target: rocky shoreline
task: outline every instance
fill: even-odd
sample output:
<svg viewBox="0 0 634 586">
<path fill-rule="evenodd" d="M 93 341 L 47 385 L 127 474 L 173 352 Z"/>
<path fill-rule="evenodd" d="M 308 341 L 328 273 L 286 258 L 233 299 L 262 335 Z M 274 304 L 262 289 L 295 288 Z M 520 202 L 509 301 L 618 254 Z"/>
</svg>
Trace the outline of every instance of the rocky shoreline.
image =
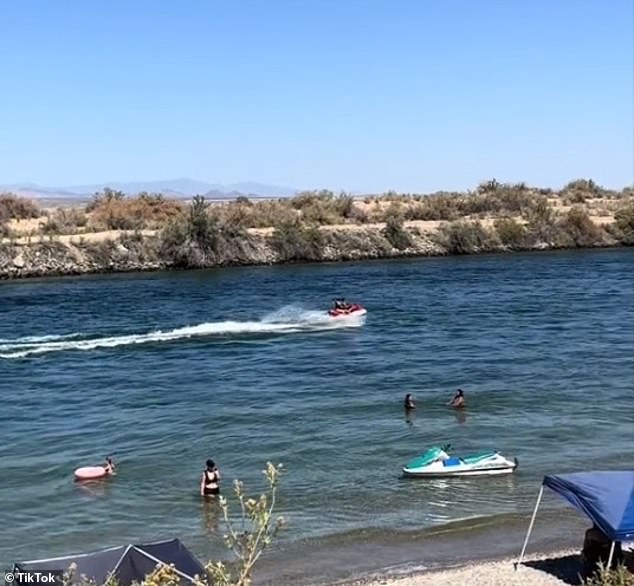
<svg viewBox="0 0 634 586">
<path fill-rule="evenodd" d="M 94 242 L 81 240 L 62 241 L 52 238 L 26 242 L 0 243 L 0 279 L 5 280 L 74 275 L 157 271 L 187 268 L 212 268 L 226 266 L 250 266 L 282 264 L 297 262 L 336 262 L 392 258 L 445 256 L 456 254 L 433 239 L 433 235 L 413 230 L 407 230 L 410 237 L 409 247 L 395 248 L 379 230 L 365 229 L 352 232 L 346 230 L 330 231 L 318 258 L 285 259 L 273 246 L 269 237 L 258 234 L 250 234 L 246 245 L 242 247 L 240 254 L 227 258 L 205 258 L 194 267 L 184 267 L 161 256 L 160 241 L 158 235 L 144 235 L 123 232 L 113 237 Z M 569 247 L 543 242 L 529 246 L 513 248 L 499 244 L 480 249 L 476 247 L 463 254 L 519 252 L 576 248 L 601 248 L 622 246 L 617 240 L 603 240 L 590 245 Z"/>
<path fill-rule="evenodd" d="M 306 192 L 293 198 L 252 202 L 245 198 L 214 204 L 197 195 L 189 204 L 165 198 L 162 194 L 138 194 L 135 198 L 107 189 L 84 207 L 42 209 L 35 203 L 10 194 L 0 194 L 0 280 L 69 275 L 283 264 L 298 262 L 324 262 L 489 253 L 629 246 L 634 245 L 634 193 L 629 187 L 619 192 L 604 190 L 590 180 L 576 180 L 557 193 L 551 190 L 491 181 L 480 185 L 475 192 L 420 195 L 388 194 L 360 199 L 328 192 Z"/>
</svg>

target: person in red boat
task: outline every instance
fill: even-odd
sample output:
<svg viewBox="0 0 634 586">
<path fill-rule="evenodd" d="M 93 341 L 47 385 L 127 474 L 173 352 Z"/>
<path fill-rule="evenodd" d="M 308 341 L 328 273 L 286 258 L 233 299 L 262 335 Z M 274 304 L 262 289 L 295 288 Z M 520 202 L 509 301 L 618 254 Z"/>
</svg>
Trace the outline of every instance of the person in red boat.
<svg viewBox="0 0 634 586">
<path fill-rule="evenodd" d="M 352 305 L 346 301 L 345 300 L 344 298 L 334 299 L 334 305 L 333 309 L 337 311 L 348 311 L 351 309 Z"/>
</svg>

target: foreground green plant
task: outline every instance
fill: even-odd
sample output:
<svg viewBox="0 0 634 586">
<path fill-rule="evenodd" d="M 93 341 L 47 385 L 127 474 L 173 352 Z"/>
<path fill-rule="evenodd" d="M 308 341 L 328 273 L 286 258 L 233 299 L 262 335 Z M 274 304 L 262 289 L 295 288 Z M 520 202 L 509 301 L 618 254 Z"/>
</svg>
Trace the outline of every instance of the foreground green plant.
<svg viewBox="0 0 634 586">
<path fill-rule="evenodd" d="M 583 582 L 584 586 L 634 586 L 634 575 L 623 565 L 619 565 L 614 569 L 610 570 L 602 564 L 599 564 L 599 568 L 595 574 Z"/>
<path fill-rule="evenodd" d="M 247 497 L 243 483 L 238 480 L 234 480 L 234 491 L 241 508 L 239 528 L 230 520 L 228 502 L 223 496 L 219 499 L 228 533 L 225 537 L 225 542 L 238 560 L 231 568 L 221 562 L 210 563 L 206 568 L 213 580 L 214 586 L 249 586 L 254 565 L 258 560 L 265 549 L 271 544 L 277 533 L 285 524 L 282 516 L 273 517 L 282 464 L 274 465 L 268 461 L 264 472 L 269 490 L 257 499 Z"/>
</svg>

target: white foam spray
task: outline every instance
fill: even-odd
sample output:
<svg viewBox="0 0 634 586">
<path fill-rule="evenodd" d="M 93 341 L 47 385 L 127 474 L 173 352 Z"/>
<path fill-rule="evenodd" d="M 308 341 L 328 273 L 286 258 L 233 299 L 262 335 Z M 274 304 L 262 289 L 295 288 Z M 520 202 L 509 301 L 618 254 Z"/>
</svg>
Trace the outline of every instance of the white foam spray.
<svg viewBox="0 0 634 586">
<path fill-rule="evenodd" d="M 326 312 L 302 309 L 301 307 L 291 305 L 282 308 L 255 321 L 231 321 L 207 322 L 192 326 L 187 326 L 165 331 L 159 330 L 145 333 L 103 337 L 78 334 L 71 334 L 63 336 L 31 336 L 14 339 L 0 339 L 0 358 L 13 359 L 52 352 L 80 350 L 85 351 L 100 348 L 112 348 L 122 346 L 173 341 L 192 338 L 215 337 L 223 337 L 254 334 L 286 334 L 355 327 L 361 327 L 365 322 L 365 316 L 351 316 L 345 319 L 332 320 Z"/>
</svg>

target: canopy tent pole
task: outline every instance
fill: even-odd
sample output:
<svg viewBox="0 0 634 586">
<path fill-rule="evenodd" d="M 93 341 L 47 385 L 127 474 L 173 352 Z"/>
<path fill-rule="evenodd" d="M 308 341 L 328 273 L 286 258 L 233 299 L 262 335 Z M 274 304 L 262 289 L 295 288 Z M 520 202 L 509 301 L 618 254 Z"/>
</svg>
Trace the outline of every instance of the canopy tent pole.
<svg viewBox="0 0 634 586">
<path fill-rule="evenodd" d="M 115 574 L 119 568 L 122 562 L 132 546 L 128 545 L 125 549 L 123 553 L 111 571 L 107 574 L 106 581 L 107 582 L 108 581 L 115 576 Z"/>
<path fill-rule="evenodd" d="M 170 564 L 163 561 L 153 556 L 144 550 L 134 545 L 134 549 L 146 557 L 153 561 L 158 565 L 163 566 L 169 566 Z M 184 573 L 175 568 L 172 568 L 173 571 L 182 577 L 193 583 L 196 582 L 195 578 Z M 204 577 L 198 577 L 201 579 Z"/>
<path fill-rule="evenodd" d="M 606 569 L 610 569 L 612 565 L 613 556 L 615 548 L 615 543 L 617 543 L 613 540 L 611 544 L 611 546 L 610 550 Z"/>
<path fill-rule="evenodd" d="M 535 507 L 532 516 L 524 543 L 518 561 L 514 565 L 516 571 L 518 566 L 522 562 L 529 539 L 532 532 L 533 527 L 538 509 L 543 495 L 544 488 L 543 483 L 540 489 Z"/>
</svg>

